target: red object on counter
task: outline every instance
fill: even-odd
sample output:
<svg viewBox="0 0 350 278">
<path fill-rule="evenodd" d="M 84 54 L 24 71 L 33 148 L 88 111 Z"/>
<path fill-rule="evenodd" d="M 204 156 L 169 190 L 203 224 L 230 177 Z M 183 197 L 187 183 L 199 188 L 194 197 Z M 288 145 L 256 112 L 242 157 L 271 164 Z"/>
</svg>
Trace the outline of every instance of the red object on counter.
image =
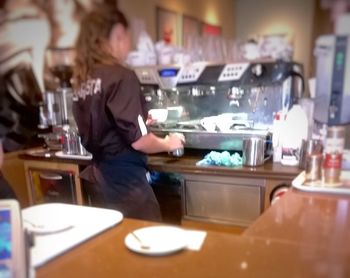
<svg viewBox="0 0 350 278">
<path fill-rule="evenodd" d="M 271 192 L 270 199 L 270 201 L 271 205 L 275 204 L 277 200 L 278 201 L 289 189 L 289 186 L 286 184 L 282 184 L 278 186 Z"/>
<path fill-rule="evenodd" d="M 324 160 L 323 167 L 325 169 L 333 168 L 340 169 L 341 169 L 342 158 L 342 154 L 340 153 L 326 153 Z"/>
</svg>

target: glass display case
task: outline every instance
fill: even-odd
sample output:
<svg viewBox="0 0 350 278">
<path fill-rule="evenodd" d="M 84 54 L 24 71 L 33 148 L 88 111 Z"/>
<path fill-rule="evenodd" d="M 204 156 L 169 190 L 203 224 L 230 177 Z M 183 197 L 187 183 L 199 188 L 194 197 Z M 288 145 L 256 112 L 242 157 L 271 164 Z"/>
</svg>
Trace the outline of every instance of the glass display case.
<svg viewBox="0 0 350 278">
<path fill-rule="evenodd" d="M 65 203 L 70 203 L 74 204 L 77 202 L 76 197 L 74 177 L 74 172 L 66 171 L 50 170 L 46 170 L 31 168 L 29 168 L 28 173 L 30 175 L 31 183 L 31 189 L 33 196 L 33 200 L 35 204 L 44 203 L 56 202 Z"/>
</svg>

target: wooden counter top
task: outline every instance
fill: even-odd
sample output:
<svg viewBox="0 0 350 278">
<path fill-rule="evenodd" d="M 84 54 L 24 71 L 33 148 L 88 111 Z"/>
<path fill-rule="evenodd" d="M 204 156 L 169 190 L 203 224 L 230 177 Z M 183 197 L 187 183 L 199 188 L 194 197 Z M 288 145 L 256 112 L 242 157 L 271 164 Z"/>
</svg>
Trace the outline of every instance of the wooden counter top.
<svg viewBox="0 0 350 278">
<path fill-rule="evenodd" d="M 194 251 L 184 250 L 169 256 L 149 257 L 136 254 L 128 250 L 124 244 L 124 238 L 132 230 L 146 226 L 155 225 L 155 223 L 126 219 L 120 224 L 37 269 L 37 277 L 177 277 L 350 277 L 350 198 L 333 196 L 301 193 L 291 190 L 268 210 L 241 236 L 210 231 L 200 251 Z"/>
<path fill-rule="evenodd" d="M 248 167 L 244 166 L 232 167 L 208 166 L 196 166 L 196 162 L 204 158 L 200 156 L 187 156 L 176 158 L 166 155 L 153 155 L 149 156 L 148 163 L 150 169 L 161 172 L 172 172 L 186 174 L 200 174 L 215 175 L 258 178 L 267 178 L 272 179 L 276 178 L 281 179 L 292 179 L 302 171 L 298 167 L 284 166 L 279 163 L 274 163 L 271 161 L 266 162 L 264 165 L 256 167 Z"/>
<path fill-rule="evenodd" d="M 19 154 L 19 158 L 25 160 L 42 161 L 60 163 L 64 163 L 82 165 L 87 165 L 91 164 L 91 160 L 77 159 L 63 158 L 56 156 L 54 151 L 52 152 L 47 152 L 48 156 L 38 155 L 36 155 L 28 154 L 32 151 L 36 151 L 34 150 L 28 150 Z M 39 152 L 43 149 L 37 149 Z"/>
<path fill-rule="evenodd" d="M 272 206 L 260 217 L 244 232 L 244 236 L 264 238 L 270 238 L 277 241 L 316 246 L 332 252 L 345 252 L 350 256 L 350 196 L 343 196 L 339 195 L 307 193 L 292 189 L 275 205 Z"/>
<path fill-rule="evenodd" d="M 204 157 L 198 154 L 194 155 L 189 154 L 179 158 L 172 157 L 166 154 L 158 154 L 148 156 L 148 166 L 150 170 L 162 172 L 185 174 L 196 174 L 219 175 L 225 176 L 246 177 L 263 178 L 276 179 L 285 179 L 290 180 L 299 174 L 301 170 L 297 167 L 284 166 L 278 163 L 272 163 L 272 161 L 267 161 L 264 165 L 257 167 L 245 167 L 241 166 L 237 167 L 200 166 L 196 166 L 196 162 L 202 159 Z M 60 158 L 54 155 L 54 153 L 50 154 L 51 157 L 35 156 L 25 153 L 20 154 L 20 158 L 24 160 L 32 160 L 62 163 L 70 163 L 82 165 L 88 165 L 92 162 L 88 160 L 83 160 Z"/>
</svg>

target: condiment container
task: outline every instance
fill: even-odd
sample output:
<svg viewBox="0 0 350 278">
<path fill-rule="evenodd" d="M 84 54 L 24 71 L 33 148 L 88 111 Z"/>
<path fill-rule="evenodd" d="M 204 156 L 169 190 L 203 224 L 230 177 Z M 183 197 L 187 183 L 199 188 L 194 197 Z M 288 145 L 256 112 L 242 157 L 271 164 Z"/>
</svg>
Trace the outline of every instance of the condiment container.
<svg viewBox="0 0 350 278">
<path fill-rule="evenodd" d="M 305 179 L 307 182 L 311 182 L 320 180 L 321 179 L 322 159 L 322 155 L 321 153 L 318 153 L 314 154 L 310 154 L 306 155 L 305 162 Z"/>
<path fill-rule="evenodd" d="M 300 151 L 299 164 L 299 168 L 302 169 L 306 169 L 306 164 L 308 157 L 309 156 L 315 154 L 322 154 L 323 150 L 323 147 L 322 140 L 316 139 L 311 139 L 309 140 L 302 140 L 301 150 Z"/>
<path fill-rule="evenodd" d="M 345 128 L 342 126 L 332 126 L 327 128 L 327 134 L 325 146 L 325 151 L 323 165 L 323 175 L 324 183 L 328 185 L 332 185 L 340 183 L 340 178 L 342 163 L 342 154 L 344 149 L 345 141 Z"/>
</svg>

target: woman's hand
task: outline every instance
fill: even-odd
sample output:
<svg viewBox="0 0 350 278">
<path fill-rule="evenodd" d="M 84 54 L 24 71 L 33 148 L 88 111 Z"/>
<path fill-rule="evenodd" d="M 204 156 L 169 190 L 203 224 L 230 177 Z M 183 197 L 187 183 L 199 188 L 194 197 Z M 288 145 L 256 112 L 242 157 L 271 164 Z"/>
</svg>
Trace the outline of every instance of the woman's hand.
<svg viewBox="0 0 350 278">
<path fill-rule="evenodd" d="M 152 117 L 149 113 L 146 121 L 146 125 L 148 126 L 152 126 L 150 125 L 157 123 L 157 120 L 152 118 Z"/>
<path fill-rule="evenodd" d="M 156 136 L 151 132 L 139 138 L 139 139 L 130 145 L 136 150 L 149 154 L 163 152 L 171 152 L 177 149 L 184 148 L 185 139 L 184 135 L 180 133 L 172 133 L 163 138 Z"/>
<path fill-rule="evenodd" d="M 169 151 L 173 151 L 177 149 L 184 148 L 185 138 L 185 137 L 183 134 L 179 133 L 171 133 L 165 137 L 166 142 L 167 140 L 167 144 L 169 148 L 168 152 Z"/>
</svg>

